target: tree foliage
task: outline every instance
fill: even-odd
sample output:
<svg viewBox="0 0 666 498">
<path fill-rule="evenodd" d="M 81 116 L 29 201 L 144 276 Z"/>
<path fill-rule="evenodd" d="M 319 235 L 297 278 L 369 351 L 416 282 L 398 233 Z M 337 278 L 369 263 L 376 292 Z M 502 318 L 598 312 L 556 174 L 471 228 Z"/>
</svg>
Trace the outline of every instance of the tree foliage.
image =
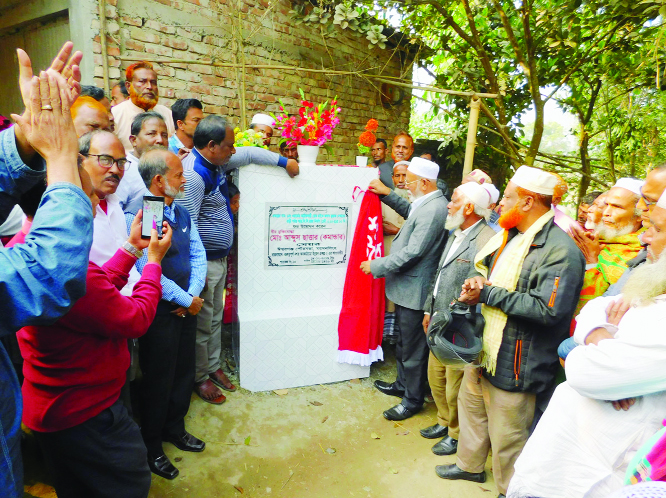
<svg viewBox="0 0 666 498">
<path fill-rule="evenodd" d="M 321 16 L 327 12 L 357 19 L 354 29 L 367 36 L 372 17 L 385 24 L 390 22 L 423 48 L 418 64 L 429 71 L 440 88 L 497 94 L 496 98 L 483 100 L 475 164 L 486 166 L 499 184 L 512 169 L 521 164 L 532 164 L 581 176 L 581 196 L 591 184 L 606 185 L 626 170 L 637 172 L 645 165 L 660 158 L 664 121 L 656 116 L 654 106 L 662 102 L 665 34 L 661 22 L 666 13 L 666 3 L 661 0 L 516 0 L 347 0 L 317 2 L 319 22 L 327 23 Z M 565 109 L 575 114 L 580 124 L 578 134 L 581 151 L 575 156 L 542 152 L 540 146 L 544 131 L 544 106 L 550 100 L 563 93 L 568 95 L 557 102 Z M 432 103 L 434 115 L 443 114 L 446 122 L 456 130 L 465 129 L 469 113 L 468 100 L 427 92 L 424 97 Z M 534 114 L 534 131 L 529 140 L 525 139 L 519 117 L 527 112 Z M 647 143 L 651 149 L 650 161 L 642 156 L 641 150 Z M 302 12 L 312 14 L 314 8 L 303 7 Z M 342 20 L 336 27 L 342 29 Z"/>
</svg>

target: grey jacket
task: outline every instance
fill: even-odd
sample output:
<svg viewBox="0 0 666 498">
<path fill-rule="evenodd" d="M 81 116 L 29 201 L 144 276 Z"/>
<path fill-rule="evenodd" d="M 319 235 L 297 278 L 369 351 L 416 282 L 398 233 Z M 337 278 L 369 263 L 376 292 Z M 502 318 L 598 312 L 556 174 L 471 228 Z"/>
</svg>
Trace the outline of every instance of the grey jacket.
<svg viewBox="0 0 666 498">
<path fill-rule="evenodd" d="M 406 220 L 402 227 L 392 242 L 391 255 L 371 261 L 371 271 L 375 278 L 385 277 L 386 295 L 389 299 L 398 305 L 415 310 L 423 310 L 432 276 L 435 271 L 441 254 L 446 242 L 448 233 L 445 229 L 448 200 L 438 191 L 419 206 L 411 217 L 409 217 L 410 203 L 393 192 L 381 200 L 392 208 Z"/>
<path fill-rule="evenodd" d="M 454 234 L 449 235 L 448 240 L 441 256 L 437 270 L 434 275 L 424 309 L 426 313 L 432 314 L 436 311 L 448 309 L 450 303 L 459 297 L 464 282 L 473 268 L 475 256 L 486 243 L 495 235 L 495 231 L 482 219 L 465 237 L 448 262 L 444 265 L 445 260 L 455 239 Z M 437 295 L 433 296 L 434 288 L 438 274 L 440 279 L 437 291 Z"/>
<path fill-rule="evenodd" d="M 287 159 L 277 153 L 258 147 L 246 146 L 248 147 L 236 147 L 236 153 L 232 155 L 227 163 L 222 168 L 225 173 L 237 168 L 251 164 L 286 167 Z"/>
</svg>

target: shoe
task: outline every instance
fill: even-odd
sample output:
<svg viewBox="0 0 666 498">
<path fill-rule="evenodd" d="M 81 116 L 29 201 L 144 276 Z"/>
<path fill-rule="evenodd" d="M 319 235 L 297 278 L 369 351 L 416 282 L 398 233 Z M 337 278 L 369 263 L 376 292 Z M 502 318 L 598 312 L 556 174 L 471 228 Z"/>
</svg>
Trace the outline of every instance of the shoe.
<svg viewBox="0 0 666 498">
<path fill-rule="evenodd" d="M 194 391 L 206 402 L 213 404 L 221 404 L 226 401 L 226 397 L 222 393 L 213 383 L 210 379 L 204 381 L 199 383 L 195 383 Z"/>
<path fill-rule="evenodd" d="M 435 470 L 438 477 L 445 479 L 456 480 L 465 480 L 480 483 L 484 483 L 486 480 L 485 470 L 480 473 L 473 473 L 464 471 L 455 464 L 450 465 L 442 465 L 436 466 Z"/>
<path fill-rule="evenodd" d="M 407 409 L 403 404 L 399 404 L 383 412 L 383 415 L 387 420 L 398 421 L 404 420 L 413 416 L 421 410 L 419 409 L 413 410 Z"/>
<path fill-rule="evenodd" d="M 223 369 L 219 369 L 213 373 L 209 375 L 210 380 L 215 384 L 225 390 L 231 392 L 236 391 L 237 388 L 230 381 L 226 375 L 222 370 Z"/>
<path fill-rule="evenodd" d="M 505 494 L 501 494 L 501 492 L 498 496 L 498 498 L 506 498 L 506 495 Z"/>
<path fill-rule="evenodd" d="M 175 467 L 173 465 L 168 458 L 164 453 L 163 453 L 155 457 L 148 455 L 148 462 L 151 472 L 163 478 L 171 480 L 176 478 L 179 474 L 179 470 Z"/>
<path fill-rule="evenodd" d="M 394 396 L 402 398 L 404 395 L 404 391 L 395 388 L 393 383 L 389 383 L 382 381 L 378 380 L 374 382 L 374 386 L 382 393 L 387 395 Z"/>
<path fill-rule="evenodd" d="M 439 456 L 447 455 L 451 455 L 456 453 L 458 444 L 458 440 L 454 439 L 448 435 L 432 447 L 432 452 L 436 455 L 441 455 Z"/>
<path fill-rule="evenodd" d="M 448 433 L 448 427 L 445 427 L 438 424 L 434 425 L 420 430 L 420 434 L 425 438 L 430 439 L 436 439 L 445 437 Z"/>
<path fill-rule="evenodd" d="M 198 452 L 202 452 L 205 447 L 205 442 L 202 441 L 186 431 L 179 436 L 171 436 L 164 438 L 164 441 L 171 443 L 179 449 L 183 451 Z"/>
</svg>

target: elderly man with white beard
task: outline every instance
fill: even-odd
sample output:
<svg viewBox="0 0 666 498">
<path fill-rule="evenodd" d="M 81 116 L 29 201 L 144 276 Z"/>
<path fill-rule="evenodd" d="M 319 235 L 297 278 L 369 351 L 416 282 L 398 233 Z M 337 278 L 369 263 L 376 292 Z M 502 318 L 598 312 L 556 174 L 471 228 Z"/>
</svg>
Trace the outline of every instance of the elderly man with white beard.
<svg viewBox="0 0 666 498">
<path fill-rule="evenodd" d="M 590 237 L 581 230 L 573 226 L 570 233 L 584 255 L 587 262 L 583 286 L 574 316 L 578 314 L 584 305 L 591 300 L 602 295 L 610 286 L 618 281 L 627 267 L 627 262 L 637 256 L 641 248 L 639 237 L 641 231 L 643 210 L 637 206 L 644 181 L 628 178 L 620 178 L 609 191 L 605 199 L 606 205 L 602 214 L 601 223 L 597 231 L 598 236 Z"/>
<path fill-rule="evenodd" d="M 448 205 L 448 213 L 445 228 L 453 233 L 449 238 L 440 259 L 431 290 L 426 299 L 423 329 L 427 333 L 431 315 L 438 311 L 447 310 L 451 302 L 456 300 L 459 295 L 459 291 L 473 267 L 474 258 L 481 248 L 495 235 L 495 231 L 487 224 L 492 198 L 487 187 L 492 184 L 481 185 L 474 182 L 467 182 L 456 188 Z M 428 362 L 428 380 L 437 409 L 437 423 L 420 431 L 421 435 L 428 439 L 441 439 L 431 449 L 437 455 L 448 455 L 456 453 L 459 436 L 459 428 L 457 398 L 464 372 L 462 368 L 455 368 L 443 365 L 430 351 Z"/>
<path fill-rule="evenodd" d="M 662 325 L 666 317 L 666 196 L 662 194 L 650 217 L 652 225 L 643 238 L 648 245 L 648 261 L 632 271 L 620 297 L 600 297 L 587 304 L 579 315 L 574 338 L 581 346 L 574 349 L 566 359 L 567 381 L 558 387 L 546 411 L 515 465 L 515 473 L 508 489 L 509 498 L 535 497 L 562 498 L 582 495 L 588 498 L 605 497 L 622 486 L 626 469 L 636 450 L 661 428 L 666 408 L 666 338 Z"/>
</svg>

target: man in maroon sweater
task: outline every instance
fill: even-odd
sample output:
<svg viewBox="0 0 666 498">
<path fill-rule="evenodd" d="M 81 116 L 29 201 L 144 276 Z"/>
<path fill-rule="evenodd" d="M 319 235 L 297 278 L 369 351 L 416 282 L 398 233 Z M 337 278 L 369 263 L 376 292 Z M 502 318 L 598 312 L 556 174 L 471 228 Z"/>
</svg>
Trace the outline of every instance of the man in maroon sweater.
<svg viewBox="0 0 666 498">
<path fill-rule="evenodd" d="M 51 326 L 26 327 L 17 332 L 24 363 L 25 380 L 22 389 L 24 400 L 23 423 L 33 431 L 43 450 L 48 465 L 54 473 L 56 492 L 60 498 L 71 497 L 146 498 L 150 487 L 151 474 L 147 464 L 146 448 L 137 425 L 129 416 L 119 397 L 130 361 L 127 345 L 127 338 L 137 338 L 145 333 L 153 320 L 162 292 L 160 281 L 162 259 L 171 244 L 172 229 L 165 223 L 164 237 L 160 240 L 155 229 L 150 241 L 141 239 L 141 214 L 140 210 L 132 226 L 128 240 L 107 263 L 100 267 L 91 261 L 88 266 L 86 293 L 61 319 Z M 130 269 L 148 247 L 148 262 L 130 298 L 119 292 L 126 285 Z M 94 193 L 89 176 L 82 170 L 83 189 L 91 199 L 94 214 L 99 200 Z"/>
</svg>

